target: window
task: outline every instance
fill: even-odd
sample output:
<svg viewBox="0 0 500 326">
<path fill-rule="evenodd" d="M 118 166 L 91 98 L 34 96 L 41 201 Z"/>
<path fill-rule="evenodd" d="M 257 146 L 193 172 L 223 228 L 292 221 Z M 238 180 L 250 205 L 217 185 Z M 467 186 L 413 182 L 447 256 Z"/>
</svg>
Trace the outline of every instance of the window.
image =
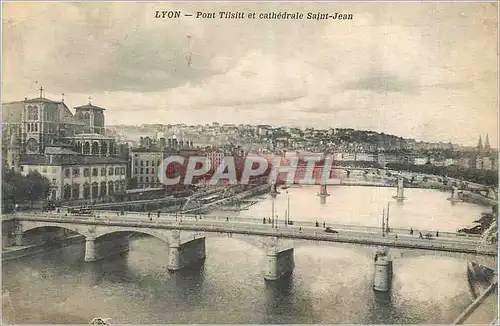
<svg viewBox="0 0 500 326">
<path fill-rule="evenodd" d="M 38 120 L 38 108 L 35 106 L 28 106 L 28 120 Z"/>
<path fill-rule="evenodd" d="M 98 175 L 98 169 L 97 168 L 93 168 L 92 171 L 92 176 L 97 177 Z"/>
<path fill-rule="evenodd" d="M 101 168 L 100 170 L 101 172 L 100 171 L 101 176 L 106 176 L 106 168 Z"/>
<path fill-rule="evenodd" d="M 149 174 L 149 168 L 146 168 L 145 171 L 146 174 Z"/>
<path fill-rule="evenodd" d="M 125 169 L 123 166 L 120 170 L 120 174 L 123 175 L 125 175 Z"/>
<path fill-rule="evenodd" d="M 149 183 L 149 177 L 146 176 L 145 178 L 145 182 L 148 183 Z"/>
<path fill-rule="evenodd" d="M 90 169 L 88 168 L 84 168 L 84 177 L 89 177 L 90 175 Z"/>
<path fill-rule="evenodd" d="M 136 174 L 138 173 L 138 169 L 136 167 L 134 170 L 135 175 Z"/>
<path fill-rule="evenodd" d="M 160 166 L 160 160 L 157 161 L 157 166 Z"/>
<path fill-rule="evenodd" d="M 153 168 L 151 168 L 151 173 L 154 174 L 155 173 L 155 169 Z"/>
<path fill-rule="evenodd" d="M 139 165 L 139 163 L 138 159 L 135 159 L 134 161 L 134 165 L 137 166 Z M 137 154 L 136 155 L 137 157 Z"/>
<path fill-rule="evenodd" d="M 153 159 L 151 162 L 151 166 L 155 166 L 155 163 Z"/>
<path fill-rule="evenodd" d="M 140 173 L 143 174 L 144 172 L 144 168 L 140 168 Z"/>
<path fill-rule="evenodd" d="M 80 175 L 80 169 L 78 168 L 73 168 L 73 177 L 79 177 Z"/>
<path fill-rule="evenodd" d="M 70 177 L 70 169 L 66 168 L 64 174 L 65 172 L 65 177 L 68 178 Z"/>
<path fill-rule="evenodd" d="M 143 182 L 143 178 L 142 175 L 139 179 L 140 182 Z"/>
<path fill-rule="evenodd" d="M 107 192 L 107 183 L 104 181 L 102 181 L 100 185 L 101 196 L 106 196 Z"/>
<path fill-rule="evenodd" d="M 113 169 L 111 166 L 108 170 L 108 175 L 111 176 L 113 175 Z"/>
<path fill-rule="evenodd" d="M 117 167 L 115 169 L 115 175 L 119 175 L 120 173 L 120 169 L 121 168 Z"/>
<path fill-rule="evenodd" d="M 150 161 L 146 160 L 146 166 L 149 166 L 149 162 Z"/>
<path fill-rule="evenodd" d="M 144 164 L 143 160 L 141 160 L 140 163 L 141 166 L 145 165 Z"/>
</svg>

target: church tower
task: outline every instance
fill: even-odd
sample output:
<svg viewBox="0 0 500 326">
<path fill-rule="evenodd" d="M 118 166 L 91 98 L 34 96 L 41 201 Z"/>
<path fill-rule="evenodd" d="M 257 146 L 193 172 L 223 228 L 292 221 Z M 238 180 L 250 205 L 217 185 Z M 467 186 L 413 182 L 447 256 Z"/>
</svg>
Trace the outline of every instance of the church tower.
<svg viewBox="0 0 500 326">
<path fill-rule="evenodd" d="M 20 166 L 21 148 L 20 141 L 17 134 L 16 130 L 11 130 L 10 139 L 10 140 L 7 151 L 7 162 L 10 169 L 14 169 L 14 171 L 18 171 L 20 170 Z"/>
<path fill-rule="evenodd" d="M 482 151 L 483 149 L 483 145 L 481 136 L 479 136 L 479 139 L 477 147 L 478 151 Z"/>
<path fill-rule="evenodd" d="M 490 149 L 489 137 L 487 133 L 485 141 L 484 148 L 486 152 L 489 152 L 491 148 Z"/>
</svg>

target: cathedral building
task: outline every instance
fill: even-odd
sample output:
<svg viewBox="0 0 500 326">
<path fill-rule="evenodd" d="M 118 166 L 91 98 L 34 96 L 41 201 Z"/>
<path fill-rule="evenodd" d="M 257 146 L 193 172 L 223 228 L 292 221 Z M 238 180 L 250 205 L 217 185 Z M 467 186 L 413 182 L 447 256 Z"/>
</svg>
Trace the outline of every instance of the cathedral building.
<svg viewBox="0 0 500 326">
<path fill-rule="evenodd" d="M 51 183 L 50 200 L 87 200 L 98 201 L 109 197 L 115 193 L 125 191 L 127 161 L 117 158 L 118 148 L 116 138 L 106 136 L 104 108 L 93 105 L 89 99 L 89 103 L 75 108 L 74 115 L 62 98 L 60 102 L 45 98 L 41 87 L 40 96 L 36 98 L 2 104 L 2 154 L 4 167 L 11 168 L 24 174 L 36 170 L 48 178 Z"/>
<path fill-rule="evenodd" d="M 490 145 L 488 135 L 486 135 L 485 141 L 483 146 L 481 135 L 479 138 L 478 143 L 476 150 L 475 157 L 475 168 L 479 170 L 491 170 L 495 171 L 498 170 L 498 152 L 492 149 Z"/>
</svg>

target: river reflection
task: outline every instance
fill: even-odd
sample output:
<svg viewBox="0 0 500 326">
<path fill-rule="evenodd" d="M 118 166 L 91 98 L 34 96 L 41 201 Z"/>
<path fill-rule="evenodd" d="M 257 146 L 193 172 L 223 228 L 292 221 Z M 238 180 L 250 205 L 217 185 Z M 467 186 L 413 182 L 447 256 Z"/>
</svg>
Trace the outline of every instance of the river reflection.
<svg viewBox="0 0 500 326">
<path fill-rule="evenodd" d="M 339 247 L 334 244 L 306 243 L 295 248 L 295 271 L 289 279 L 278 282 L 264 282 L 265 256 L 263 249 L 238 239 L 223 236 L 206 238 L 207 257 L 203 266 L 175 273 L 167 271 L 168 247 L 160 240 L 149 237 L 132 238 L 130 253 L 94 263 L 84 263 L 84 245 L 80 244 L 4 263 L 2 268 L 3 292 L 2 309 L 4 323 L 86 323 L 94 317 L 111 318 L 111 324 L 221 323 L 451 323 L 472 300 L 467 281 L 465 261 L 436 257 L 403 258 L 394 260 L 394 273 L 393 288 L 390 294 L 379 294 L 372 291 L 373 259 L 364 249 Z M 292 214 L 307 216 L 322 216 L 332 222 L 342 220 L 353 224 L 376 223 L 377 216 L 372 211 L 379 208 L 393 193 L 392 189 L 339 187 L 332 190 L 325 206 L 321 207 L 316 196 L 317 189 L 292 189 L 290 195 L 301 198 L 301 202 L 294 201 Z M 451 206 L 443 192 L 412 190 L 407 191 L 408 200 L 398 209 L 394 203 L 394 221 L 405 227 L 410 223 L 422 227 L 436 222 L 435 218 L 441 218 L 451 224 L 442 223 L 442 227 L 453 230 L 459 225 L 468 225 L 483 209 L 468 204 Z M 265 200 L 242 214 L 268 211 L 270 201 Z M 350 207 L 347 198 L 356 195 L 360 204 Z M 347 219 L 346 215 L 359 216 L 358 220 Z M 286 200 L 281 196 L 278 200 L 282 206 Z M 432 215 L 432 222 L 423 218 Z M 435 205 L 441 207 L 442 211 L 436 210 Z"/>
</svg>

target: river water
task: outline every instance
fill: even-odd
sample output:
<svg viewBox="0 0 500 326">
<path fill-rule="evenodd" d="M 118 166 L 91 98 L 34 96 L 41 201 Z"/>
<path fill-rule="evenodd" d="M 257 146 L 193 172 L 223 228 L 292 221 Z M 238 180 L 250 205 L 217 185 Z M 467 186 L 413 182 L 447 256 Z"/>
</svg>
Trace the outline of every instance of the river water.
<svg viewBox="0 0 500 326">
<path fill-rule="evenodd" d="M 3 323 L 85 323 L 97 316 L 109 318 L 112 324 L 159 323 L 365 323 L 450 323 L 473 301 L 467 281 L 466 264 L 463 260 L 440 257 L 424 257 L 395 259 L 393 289 L 389 295 L 375 293 L 372 289 L 373 259 L 362 250 L 337 247 L 333 244 L 310 243 L 295 249 L 296 268 L 291 279 L 275 283 L 266 283 L 263 279 L 265 253 L 262 249 L 237 239 L 222 236 L 206 238 L 207 258 L 204 265 L 196 269 L 170 273 L 166 269 L 168 251 L 166 245 L 156 238 L 146 237 L 133 239 L 129 254 L 94 263 L 83 263 L 84 245 L 76 245 L 17 260 L 5 262 L 2 267 L 3 309 Z M 330 195 L 322 205 L 316 194 L 320 188 L 316 186 L 289 188 L 291 219 L 376 226 L 380 224 L 382 208 L 391 200 L 390 221 L 392 227 L 434 229 L 449 231 L 468 226 L 487 208 L 465 203 L 453 204 L 446 200 L 449 194 L 433 190 L 405 189 L 406 200 L 400 205 L 391 199 L 396 189 L 367 187 L 329 187 Z M 271 200 L 267 198 L 239 214 L 243 216 L 269 215 L 271 211 Z M 276 214 L 281 218 L 288 206 L 286 190 L 282 190 L 275 203 Z"/>
</svg>

